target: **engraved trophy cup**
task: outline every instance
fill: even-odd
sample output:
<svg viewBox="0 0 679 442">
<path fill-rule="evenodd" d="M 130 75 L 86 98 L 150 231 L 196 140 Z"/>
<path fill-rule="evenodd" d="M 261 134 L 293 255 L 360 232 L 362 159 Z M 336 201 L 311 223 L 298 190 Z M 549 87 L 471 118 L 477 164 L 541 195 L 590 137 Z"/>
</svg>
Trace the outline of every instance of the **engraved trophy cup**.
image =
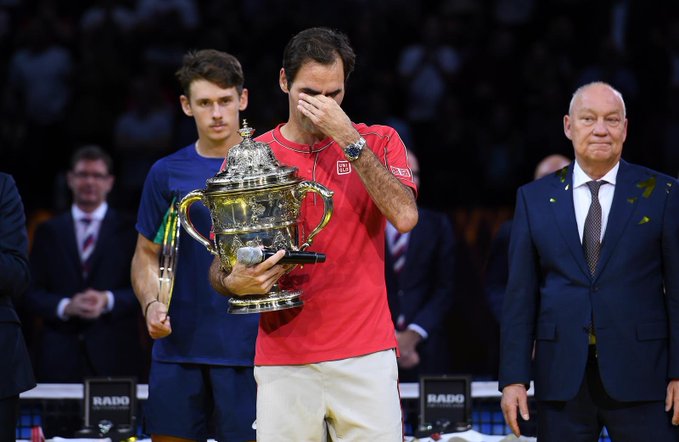
<svg viewBox="0 0 679 442">
<path fill-rule="evenodd" d="M 316 182 L 304 180 L 297 175 L 297 168 L 280 164 L 267 144 L 252 140 L 253 129 L 245 121 L 239 132 L 244 141 L 229 150 L 226 169 L 206 181 L 206 189 L 189 192 L 180 202 L 178 211 L 181 224 L 188 234 L 206 247 L 209 252 L 218 256 L 224 269 L 230 271 L 237 260 L 237 251 L 244 247 L 264 247 L 270 250 L 302 251 L 311 245 L 313 238 L 328 224 L 333 212 L 332 192 Z M 283 290 L 276 283 L 266 295 L 233 296 L 229 301 L 229 313 L 240 314 L 280 310 L 302 306 L 301 289 Z M 300 205 L 309 192 L 317 193 L 323 200 L 324 212 L 318 224 L 305 239 L 300 238 Z M 214 239 L 206 238 L 194 228 L 189 215 L 189 207 L 199 200 L 210 210 L 214 233 Z"/>
</svg>

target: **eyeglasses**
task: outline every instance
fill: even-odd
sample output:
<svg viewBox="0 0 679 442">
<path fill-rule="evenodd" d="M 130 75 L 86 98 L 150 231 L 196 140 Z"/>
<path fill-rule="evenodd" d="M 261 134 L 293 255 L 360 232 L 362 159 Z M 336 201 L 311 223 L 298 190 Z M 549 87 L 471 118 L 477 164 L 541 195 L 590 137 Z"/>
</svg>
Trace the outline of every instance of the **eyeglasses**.
<svg viewBox="0 0 679 442">
<path fill-rule="evenodd" d="M 73 174 L 76 178 L 86 180 L 84 179 L 91 178 L 100 181 L 104 180 L 110 176 L 107 174 L 96 173 L 80 172 L 74 172 Z"/>
</svg>

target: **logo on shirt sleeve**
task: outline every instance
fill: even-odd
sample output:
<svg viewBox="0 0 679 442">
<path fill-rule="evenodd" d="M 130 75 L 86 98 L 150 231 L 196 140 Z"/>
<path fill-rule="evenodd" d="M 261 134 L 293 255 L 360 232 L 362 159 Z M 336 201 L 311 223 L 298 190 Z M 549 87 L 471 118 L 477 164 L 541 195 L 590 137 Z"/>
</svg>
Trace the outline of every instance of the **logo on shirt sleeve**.
<svg viewBox="0 0 679 442">
<path fill-rule="evenodd" d="M 338 161 L 337 162 L 337 174 L 339 175 L 343 175 L 351 173 L 351 166 L 349 162 L 344 160 L 340 160 Z"/>
<path fill-rule="evenodd" d="M 391 173 L 396 176 L 399 177 L 412 178 L 412 175 L 410 169 L 406 168 L 399 168 L 394 166 L 390 166 Z"/>
</svg>

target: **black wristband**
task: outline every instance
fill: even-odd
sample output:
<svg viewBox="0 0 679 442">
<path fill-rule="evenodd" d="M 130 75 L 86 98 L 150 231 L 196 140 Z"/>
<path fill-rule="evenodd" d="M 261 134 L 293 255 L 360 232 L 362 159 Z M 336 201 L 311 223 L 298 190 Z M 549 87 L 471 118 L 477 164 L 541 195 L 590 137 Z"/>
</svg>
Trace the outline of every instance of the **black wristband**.
<svg viewBox="0 0 679 442">
<path fill-rule="evenodd" d="M 159 301 L 158 299 L 154 299 L 150 301 L 146 304 L 144 311 L 144 318 L 146 318 L 148 312 L 149 306 L 156 302 L 160 302 Z"/>
</svg>

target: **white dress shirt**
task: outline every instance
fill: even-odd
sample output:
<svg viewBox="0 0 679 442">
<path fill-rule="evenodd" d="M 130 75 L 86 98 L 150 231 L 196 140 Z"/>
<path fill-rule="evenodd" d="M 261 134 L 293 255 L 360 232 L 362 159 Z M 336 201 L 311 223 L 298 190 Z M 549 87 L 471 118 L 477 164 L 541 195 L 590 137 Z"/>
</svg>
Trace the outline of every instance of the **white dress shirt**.
<svg viewBox="0 0 679 442">
<path fill-rule="evenodd" d="M 582 243 L 583 237 L 585 220 L 591 203 L 592 196 L 588 186 L 586 183 L 592 180 L 575 161 L 573 173 L 573 200 L 576 219 L 580 240 Z M 598 181 L 606 181 L 606 184 L 602 184 L 599 190 L 598 196 L 602 211 L 601 240 L 603 239 L 607 224 L 607 220 L 611 209 L 616 182 L 617 173 L 619 168 L 619 161 L 615 166 Z"/>
<path fill-rule="evenodd" d="M 95 233 L 95 238 L 98 238 L 98 234 L 103 220 L 108 210 L 108 204 L 105 202 L 91 213 L 86 213 L 73 204 L 71 208 L 71 213 L 74 220 L 77 246 L 79 255 L 82 253 L 80 244 L 81 245 L 85 238 L 87 233 L 92 229 Z M 66 305 L 70 302 L 70 298 L 62 298 L 57 307 L 57 316 L 64 321 L 70 319 L 64 312 Z M 115 299 L 112 291 L 106 291 L 107 300 L 107 304 L 104 308 L 104 313 L 110 312 L 114 308 Z M 92 220 L 89 227 L 79 220 L 88 216 Z"/>
<path fill-rule="evenodd" d="M 88 233 L 94 232 L 95 242 L 103 220 L 106 214 L 109 205 L 105 202 L 91 213 L 87 213 L 78 208 L 74 203 L 71 208 L 71 213 L 74 219 L 76 239 L 79 253 L 82 259 L 82 245 Z M 91 219 L 89 226 L 80 221 L 84 218 L 88 218 Z"/>
</svg>

